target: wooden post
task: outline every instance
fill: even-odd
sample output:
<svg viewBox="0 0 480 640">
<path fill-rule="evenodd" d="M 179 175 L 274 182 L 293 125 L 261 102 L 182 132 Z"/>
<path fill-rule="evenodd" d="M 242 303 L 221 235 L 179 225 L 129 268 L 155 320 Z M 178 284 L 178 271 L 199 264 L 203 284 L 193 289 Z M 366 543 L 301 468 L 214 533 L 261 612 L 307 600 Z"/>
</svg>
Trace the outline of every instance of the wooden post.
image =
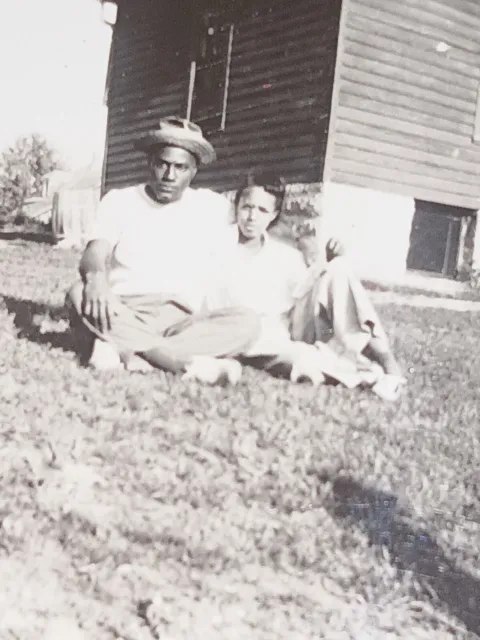
<svg viewBox="0 0 480 640">
<path fill-rule="evenodd" d="M 229 35 L 227 55 L 225 75 L 225 82 L 223 102 L 222 109 L 222 116 L 220 130 L 225 131 L 227 111 L 228 97 L 230 79 L 230 73 L 232 53 L 233 41 L 234 28 L 234 24 L 231 24 L 229 28 Z"/>
<path fill-rule="evenodd" d="M 331 172 L 330 169 L 331 159 L 333 155 L 335 142 L 336 118 L 340 95 L 340 88 L 341 82 L 340 71 L 342 66 L 342 62 L 345 40 L 345 33 L 349 11 L 349 0 L 343 0 L 341 4 L 341 10 L 339 22 L 338 38 L 335 62 L 335 68 L 330 111 L 326 152 L 323 170 L 323 176 L 320 176 L 320 181 L 324 183 L 329 181 Z"/>
<path fill-rule="evenodd" d="M 192 59 L 190 67 L 189 87 L 187 103 L 187 111 L 186 118 L 190 121 L 191 116 L 193 101 L 194 88 L 195 84 L 196 70 L 196 61 Z"/>
</svg>

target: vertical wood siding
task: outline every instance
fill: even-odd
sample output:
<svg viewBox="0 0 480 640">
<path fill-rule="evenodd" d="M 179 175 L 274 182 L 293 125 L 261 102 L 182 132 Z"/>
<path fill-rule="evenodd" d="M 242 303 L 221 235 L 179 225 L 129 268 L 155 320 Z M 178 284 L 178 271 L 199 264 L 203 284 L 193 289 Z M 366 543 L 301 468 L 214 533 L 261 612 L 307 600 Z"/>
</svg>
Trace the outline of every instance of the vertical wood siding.
<svg viewBox="0 0 480 640">
<path fill-rule="evenodd" d="M 474 139 L 480 76 L 480 4 L 471 0 L 344 0 L 342 29 L 325 179 L 338 182 L 409 195 L 419 199 L 472 208 L 480 208 L 480 143 Z"/>
<path fill-rule="evenodd" d="M 196 185 L 206 184 L 219 189 L 234 189 L 250 168 L 258 168 L 279 172 L 288 182 L 316 182 L 322 179 L 326 148 L 341 0 L 255 0 L 247 13 L 235 23 L 225 132 L 211 132 L 209 136 L 217 151 L 218 161 L 198 174 Z M 109 108 L 106 180 L 107 189 L 137 182 L 145 178 L 145 159 L 131 147 L 135 136 L 153 126 L 159 117 L 172 114 L 186 115 L 190 60 L 190 26 L 187 0 L 168 2 L 138 0 L 120 3 L 118 24 L 115 28 Z"/>
</svg>

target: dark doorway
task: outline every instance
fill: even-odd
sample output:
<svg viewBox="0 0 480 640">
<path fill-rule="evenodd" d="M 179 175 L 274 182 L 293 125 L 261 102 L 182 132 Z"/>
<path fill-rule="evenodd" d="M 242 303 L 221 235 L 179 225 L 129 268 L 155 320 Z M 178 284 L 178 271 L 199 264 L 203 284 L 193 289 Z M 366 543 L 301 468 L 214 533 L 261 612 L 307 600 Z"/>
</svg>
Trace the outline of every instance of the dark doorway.
<svg viewBox="0 0 480 640">
<path fill-rule="evenodd" d="M 417 200 L 410 238 L 410 247 L 407 259 L 407 269 L 425 271 L 452 278 L 456 277 L 457 267 L 462 231 L 462 219 L 473 213 L 469 210 L 441 204 Z"/>
</svg>

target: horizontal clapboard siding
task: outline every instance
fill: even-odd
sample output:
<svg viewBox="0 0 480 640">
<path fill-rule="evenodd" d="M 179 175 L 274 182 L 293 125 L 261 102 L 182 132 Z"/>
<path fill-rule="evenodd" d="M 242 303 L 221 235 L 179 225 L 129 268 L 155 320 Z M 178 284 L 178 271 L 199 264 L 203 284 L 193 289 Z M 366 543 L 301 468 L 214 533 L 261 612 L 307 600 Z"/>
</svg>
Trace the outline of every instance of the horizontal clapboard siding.
<svg viewBox="0 0 480 640">
<path fill-rule="evenodd" d="M 186 108 L 188 78 L 186 74 L 189 64 L 190 54 L 187 36 L 190 26 L 187 19 L 188 0 L 177 0 L 173 3 L 156 0 L 138 0 L 134 3 L 126 0 L 119 0 L 118 17 L 112 41 L 112 61 L 108 99 L 108 116 L 105 173 L 105 190 L 134 184 L 146 177 L 145 156 L 134 151 L 133 140 L 153 127 L 159 118 L 173 114 L 183 115 Z"/>
<path fill-rule="evenodd" d="M 225 132 L 209 131 L 209 138 L 216 148 L 218 159 L 212 166 L 201 170 L 196 179 L 197 186 L 207 185 L 219 189 L 234 189 L 251 169 L 277 171 L 289 182 L 317 182 L 322 179 L 327 141 L 341 0 L 250 0 L 248 9 L 235 23 Z M 154 126 L 159 117 L 175 113 L 186 115 L 189 75 L 189 25 L 184 12 L 189 0 L 164 1 L 140 0 L 129 2 L 122 0 L 114 39 L 109 111 L 106 174 L 106 189 L 142 181 L 146 175 L 145 157 L 133 149 L 133 142 L 138 135 Z"/>
<path fill-rule="evenodd" d="M 234 188 L 249 169 L 266 168 L 279 172 L 290 182 L 312 182 L 321 181 L 326 147 L 340 9 L 340 2 L 328 2 L 324 0 L 290 0 L 284 3 L 258 2 L 258 15 L 244 19 L 236 28 L 233 45 L 226 134 L 213 134 L 212 139 L 221 161 L 200 176 L 206 183 L 216 181 L 227 188 Z"/>
<path fill-rule="evenodd" d="M 480 144 L 473 141 L 477 100 L 480 83 L 480 4 L 468 0 L 344 0 L 341 35 L 334 93 L 333 110 L 325 178 L 333 181 L 408 195 L 419 199 L 472 208 L 480 208 Z M 437 50 L 440 43 L 448 45 L 447 51 Z"/>
</svg>

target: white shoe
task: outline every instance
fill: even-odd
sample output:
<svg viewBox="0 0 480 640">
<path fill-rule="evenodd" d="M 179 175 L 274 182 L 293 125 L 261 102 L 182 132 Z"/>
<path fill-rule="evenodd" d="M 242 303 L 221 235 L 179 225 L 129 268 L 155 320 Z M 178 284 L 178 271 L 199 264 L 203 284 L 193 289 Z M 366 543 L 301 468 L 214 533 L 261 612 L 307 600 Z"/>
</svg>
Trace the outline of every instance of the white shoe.
<svg viewBox="0 0 480 640">
<path fill-rule="evenodd" d="M 386 374 L 372 387 L 372 391 L 383 400 L 392 402 L 397 400 L 400 396 L 402 391 L 406 385 L 407 381 L 404 377 L 391 374 Z"/>
<path fill-rule="evenodd" d="M 303 380 L 310 381 L 315 387 L 325 383 L 326 379 L 320 367 L 318 354 L 315 352 L 311 354 L 306 354 L 296 359 L 292 367 L 290 376 L 290 380 L 295 383 L 301 382 Z"/>
<path fill-rule="evenodd" d="M 109 343 L 99 339 L 96 339 L 94 345 L 92 353 L 88 365 L 96 370 L 103 371 L 118 369 L 122 367 L 122 364 L 120 356 L 114 347 Z"/>
<path fill-rule="evenodd" d="M 238 361 L 230 359 L 223 359 L 206 356 L 198 356 L 193 358 L 191 363 L 186 368 L 186 372 L 181 378 L 187 380 L 196 380 L 200 382 L 212 385 L 221 384 L 229 384 L 233 385 L 237 384 L 241 377 L 242 373 L 242 367 Z"/>
<path fill-rule="evenodd" d="M 151 372 L 154 368 L 152 365 L 139 356 L 135 355 L 125 360 L 124 365 L 125 369 L 130 372 L 143 372 L 141 373 Z"/>
</svg>

